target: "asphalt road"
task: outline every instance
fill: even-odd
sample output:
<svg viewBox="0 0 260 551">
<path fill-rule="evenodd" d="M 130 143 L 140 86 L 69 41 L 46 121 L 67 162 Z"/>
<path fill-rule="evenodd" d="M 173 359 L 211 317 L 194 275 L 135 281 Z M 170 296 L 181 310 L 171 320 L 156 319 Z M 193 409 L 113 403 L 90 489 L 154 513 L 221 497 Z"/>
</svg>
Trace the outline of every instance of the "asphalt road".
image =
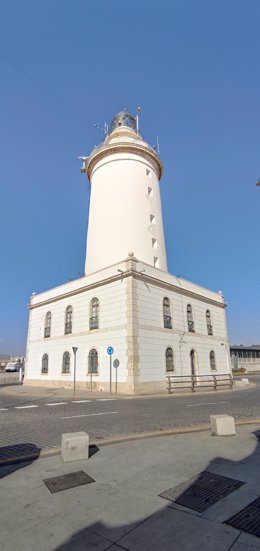
<svg viewBox="0 0 260 551">
<path fill-rule="evenodd" d="M 21 386 L 16 386 L 15 389 L 0 388 L 0 446 L 4 446 L 28 442 L 32 443 L 42 448 L 60 446 L 62 433 L 80 431 L 86 431 L 90 436 L 92 442 L 121 435 L 127 435 L 153 431 L 162 431 L 166 429 L 179 429 L 209 424 L 209 414 L 216 414 L 225 413 L 234 416 L 236 420 L 251 420 L 260 417 L 260 377 L 255 376 L 250 378 L 255 384 L 254 388 L 238 391 L 215 392 L 213 391 L 202 394 L 175 395 L 160 397 L 118 397 L 106 398 L 90 396 L 90 393 L 73 397 L 67 393 L 66 397 L 59 398 L 54 391 L 49 391 L 45 395 L 37 396 L 31 388 L 29 393 Z"/>
</svg>

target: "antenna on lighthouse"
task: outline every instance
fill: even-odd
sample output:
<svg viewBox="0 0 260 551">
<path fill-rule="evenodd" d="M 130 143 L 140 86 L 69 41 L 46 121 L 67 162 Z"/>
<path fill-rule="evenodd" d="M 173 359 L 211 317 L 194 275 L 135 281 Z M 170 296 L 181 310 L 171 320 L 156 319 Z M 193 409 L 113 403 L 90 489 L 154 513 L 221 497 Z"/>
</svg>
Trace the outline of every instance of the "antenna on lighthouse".
<svg viewBox="0 0 260 551">
<path fill-rule="evenodd" d="M 158 135 L 157 138 L 157 153 L 160 154 L 159 139 Z"/>
<path fill-rule="evenodd" d="M 138 133 L 139 131 L 139 117 L 138 113 L 141 111 L 141 107 L 139 106 L 137 107 L 136 122 L 136 127 Z"/>
<path fill-rule="evenodd" d="M 100 130 L 104 136 L 105 137 L 107 137 L 108 133 L 108 126 L 106 122 L 105 121 L 103 126 L 101 126 L 95 123 L 94 126 L 96 128 Z"/>
</svg>

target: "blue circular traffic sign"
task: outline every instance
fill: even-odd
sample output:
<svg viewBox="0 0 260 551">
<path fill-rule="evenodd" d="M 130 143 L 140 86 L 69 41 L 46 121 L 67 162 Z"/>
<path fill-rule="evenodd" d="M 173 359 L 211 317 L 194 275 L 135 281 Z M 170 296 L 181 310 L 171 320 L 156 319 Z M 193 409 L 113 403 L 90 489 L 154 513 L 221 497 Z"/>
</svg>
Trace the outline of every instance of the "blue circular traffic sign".
<svg viewBox="0 0 260 551">
<path fill-rule="evenodd" d="M 112 355 L 114 351 L 113 347 L 111 346 L 110 345 L 107 349 L 107 353 L 108 355 Z"/>
</svg>

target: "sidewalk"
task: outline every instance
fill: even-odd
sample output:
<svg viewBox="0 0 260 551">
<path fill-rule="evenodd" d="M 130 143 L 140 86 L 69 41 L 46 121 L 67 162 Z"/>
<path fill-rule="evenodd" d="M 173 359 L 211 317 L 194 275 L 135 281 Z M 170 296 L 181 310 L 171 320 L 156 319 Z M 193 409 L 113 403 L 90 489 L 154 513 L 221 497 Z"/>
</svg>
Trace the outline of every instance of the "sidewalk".
<svg viewBox="0 0 260 551">
<path fill-rule="evenodd" d="M 100 447 L 89 460 L 69 463 L 63 463 L 59 456 L 37 459 L 26 466 L 18 464 L 0 468 L 0 504 L 1 526 L 0 545 L 1 551 L 85 551 L 119 551 L 123 549 L 131 551 L 163 551 L 167 550 L 182 551 L 260 551 L 260 539 L 223 523 L 260 496 L 260 443 L 258 439 L 258 425 L 240 426 L 235 437 L 212 437 L 209 432 L 158 437 L 151 439 L 126 442 Z M 242 486 L 201 513 L 178 505 L 159 496 L 162 492 L 206 471 L 245 482 Z M 43 482 L 44 479 L 82 470 L 94 479 L 94 483 L 51 494 Z M 260 513 L 254 520 L 260 530 Z"/>
</svg>

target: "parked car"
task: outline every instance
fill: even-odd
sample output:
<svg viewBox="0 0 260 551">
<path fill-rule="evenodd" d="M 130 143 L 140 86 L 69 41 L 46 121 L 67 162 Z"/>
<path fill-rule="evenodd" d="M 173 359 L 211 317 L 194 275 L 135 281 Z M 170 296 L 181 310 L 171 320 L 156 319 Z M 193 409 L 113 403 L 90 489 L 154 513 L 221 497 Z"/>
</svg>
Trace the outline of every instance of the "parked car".
<svg viewBox="0 0 260 551">
<path fill-rule="evenodd" d="M 22 368 L 23 370 L 23 364 L 19 362 L 8 362 L 5 368 L 5 372 L 19 372 Z"/>
</svg>

